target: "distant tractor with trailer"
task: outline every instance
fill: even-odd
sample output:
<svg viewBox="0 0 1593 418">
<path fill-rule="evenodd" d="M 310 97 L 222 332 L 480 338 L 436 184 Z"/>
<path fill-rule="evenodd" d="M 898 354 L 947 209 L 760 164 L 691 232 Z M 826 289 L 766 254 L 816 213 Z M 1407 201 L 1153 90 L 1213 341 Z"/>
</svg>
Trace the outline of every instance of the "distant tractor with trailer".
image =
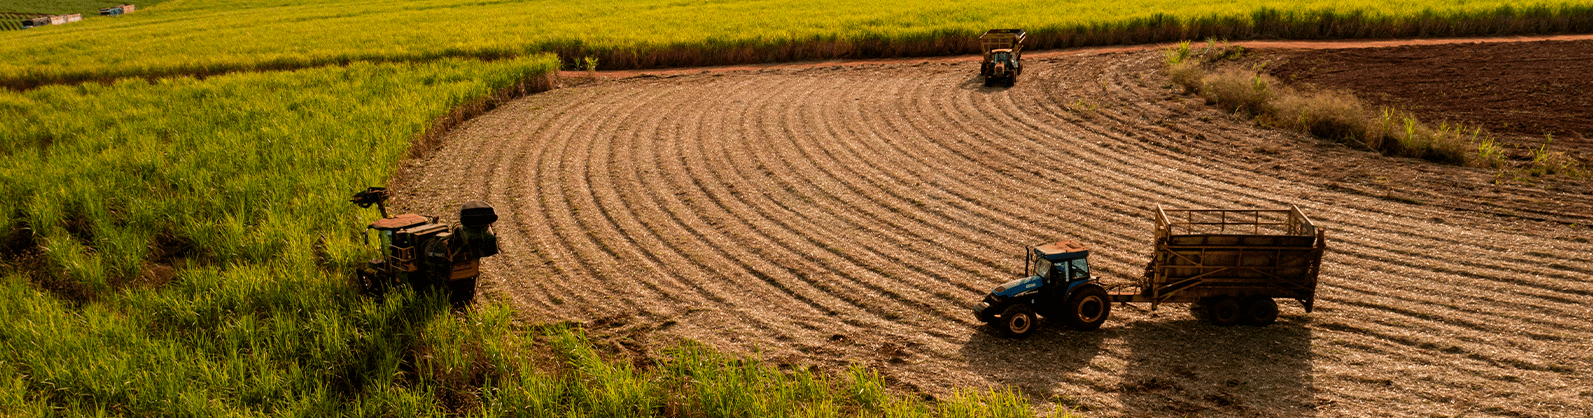
<svg viewBox="0 0 1593 418">
<path fill-rule="evenodd" d="M 1308 313 L 1312 311 L 1321 260 L 1326 247 L 1324 230 L 1318 227 L 1296 207 L 1280 210 L 1241 210 L 1221 209 L 1167 210 L 1158 206 L 1155 213 L 1155 250 L 1136 291 L 1109 293 L 1091 273 L 1088 263 L 1089 250 L 1075 241 L 1063 241 L 1027 249 L 1025 278 L 1011 281 L 994 288 L 974 309 L 979 321 L 991 324 L 1008 336 L 1026 339 L 1037 329 L 1040 317 L 1059 320 L 1075 329 L 1087 331 L 1099 328 L 1109 316 L 1112 303 L 1150 303 L 1152 311 L 1162 303 L 1188 303 L 1193 316 L 1223 327 L 1239 324 L 1266 326 L 1276 321 L 1279 311 L 1275 299 L 1296 299 Z"/>
<path fill-rule="evenodd" d="M 471 201 L 463 204 L 459 214 L 460 227 L 451 227 L 434 217 L 406 214 L 390 217 L 384 207 L 389 194 L 385 188 L 372 187 L 354 195 L 350 202 L 364 208 L 376 205 L 383 218 L 368 225 L 367 231 L 375 230 L 379 240 L 380 257 L 369 261 L 367 267 L 358 272 L 362 287 L 369 291 L 380 291 L 394 285 L 406 283 L 418 290 L 439 289 L 447 291 L 451 303 L 458 305 L 467 304 L 473 299 L 479 274 L 479 259 L 498 254 L 498 239 L 490 227 L 498 218 L 492 206 L 483 201 Z"/>
<path fill-rule="evenodd" d="M 1026 32 L 1021 29 L 996 29 L 988 31 L 979 38 L 983 55 L 983 61 L 981 65 L 981 75 L 984 79 L 984 86 L 988 87 L 999 83 L 1009 87 L 1013 85 L 1022 71 L 1021 60 L 1022 49 L 1026 38 Z"/>
</svg>

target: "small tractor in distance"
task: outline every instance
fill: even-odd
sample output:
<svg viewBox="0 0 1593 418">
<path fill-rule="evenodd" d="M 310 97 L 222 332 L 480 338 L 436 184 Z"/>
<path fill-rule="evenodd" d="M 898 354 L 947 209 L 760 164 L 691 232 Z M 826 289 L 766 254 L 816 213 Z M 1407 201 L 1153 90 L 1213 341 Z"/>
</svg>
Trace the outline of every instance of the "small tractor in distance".
<svg viewBox="0 0 1593 418">
<path fill-rule="evenodd" d="M 1265 326 L 1275 322 L 1279 313 L 1275 299 L 1294 299 L 1309 313 L 1313 309 L 1320 265 L 1326 247 L 1325 230 L 1318 227 L 1298 208 L 1263 210 L 1229 209 L 1164 209 L 1158 205 L 1154 214 L 1156 230 L 1152 257 L 1135 291 L 1109 293 L 1091 274 L 1087 259 L 1091 251 L 1076 241 L 1062 241 L 1027 249 L 1025 278 L 1009 281 L 992 290 L 973 309 L 977 318 L 1011 337 L 1027 338 L 1038 328 L 1040 318 L 1055 319 L 1081 332 L 1098 329 L 1110 315 L 1111 303 L 1149 303 L 1153 312 L 1159 304 L 1187 303 L 1193 316 L 1219 326 L 1244 325 Z"/>
<path fill-rule="evenodd" d="M 984 79 L 984 86 L 988 87 L 1000 82 L 1008 87 L 1012 86 L 1022 71 L 1021 60 L 1022 49 L 1026 38 L 1026 32 L 1021 29 L 996 29 L 988 31 L 979 38 L 983 54 L 983 61 L 981 65 L 981 75 Z"/>
<path fill-rule="evenodd" d="M 499 253 L 497 238 L 490 227 L 498 218 L 492 206 L 480 200 L 463 203 L 459 216 L 460 226 L 451 228 L 434 217 L 406 214 L 390 217 L 384 207 L 389 194 L 383 187 L 371 187 L 354 195 L 350 202 L 366 209 L 375 204 L 383 217 L 367 226 L 367 231 L 376 230 L 379 240 L 380 257 L 371 260 L 359 273 L 360 284 L 366 291 L 379 292 L 393 285 L 408 283 L 417 290 L 436 289 L 446 290 L 452 305 L 466 305 L 473 299 L 479 274 L 479 259 Z"/>
</svg>

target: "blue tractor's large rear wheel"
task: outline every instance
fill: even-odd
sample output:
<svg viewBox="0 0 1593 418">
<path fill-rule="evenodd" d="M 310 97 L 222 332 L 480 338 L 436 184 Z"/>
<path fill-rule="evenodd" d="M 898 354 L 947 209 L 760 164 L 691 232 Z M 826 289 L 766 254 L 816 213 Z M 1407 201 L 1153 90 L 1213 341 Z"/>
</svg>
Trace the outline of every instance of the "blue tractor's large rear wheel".
<svg viewBox="0 0 1593 418">
<path fill-rule="evenodd" d="M 1064 319 L 1072 328 L 1083 331 L 1088 331 L 1098 329 L 1110 315 L 1110 298 L 1106 290 L 1095 284 L 1085 284 L 1074 290 L 1073 295 L 1069 297 L 1063 311 Z"/>
</svg>

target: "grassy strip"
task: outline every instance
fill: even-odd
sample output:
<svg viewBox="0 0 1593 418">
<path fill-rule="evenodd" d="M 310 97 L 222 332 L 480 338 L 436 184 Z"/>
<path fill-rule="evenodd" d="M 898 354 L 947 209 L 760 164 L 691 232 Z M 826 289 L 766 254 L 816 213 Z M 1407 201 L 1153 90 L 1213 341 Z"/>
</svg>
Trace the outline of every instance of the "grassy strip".
<svg viewBox="0 0 1593 418">
<path fill-rule="evenodd" d="M 611 0 L 603 2 L 427 0 L 401 4 L 270 0 L 247 2 L 218 1 L 166 4 L 117 19 L 95 19 L 73 27 L 0 34 L 0 53 L 45 59 L 0 63 L 0 86 L 23 89 L 52 84 L 104 81 L 127 77 L 206 76 L 233 72 L 285 70 L 355 62 L 422 62 L 445 58 L 499 59 L 546 52 L 558 54 L 570 69 L 593 57 L 606 68 L 621 69 L 732 64 L 856 57 L 927 56 L 977 52 L 976 35 L 992 27 L 1021 27 L 1031 30 L 1032 49 L 1155 42 L 1207 37 L 1305 39 L 1466 36 L 1593 32 L 1593 4 L 1585 0 L 1522 2 L 1501 1 L 1452 2 L 1420 1 L 1396 4 L 1366 0 L 1295 2 L 1282 9 L 1269 2 L 1171 2 L 1167 0 L 1051 2 L 1032 0 L 1001 0 L 973 4 L 940 0 L 906 5 L 880 0 L 844 1 L 765 0 L 701 5 L 665 5 L 637 0 Z"/>
<path fill-rule="evenodd" d="M 0 347 L 0 412 L 8 416 L 84 415 L 245 416 L 293 414 L 319 416 L 603 416 L 764 417 L 773 416 L 1036 417 L 1025 398 L 1011 391 L 960 391 L 937 402 L 888 393 L 878 376 L 856 366 L 840 377 L 803 369 L 783 370 L 754 359 L 733 358 L 690 343 L 669 351 L 646 371 L 624 362 L 604 360 L 578 327 L 523 327 L 502 305 L 482 304 L 467 312 L 450 314 L 444 297 L 401 290 L 381 300 L 352 296 L 336 277 L 313 274 L 295 280 L 289 271 L 313 271 L 313 267 L 282 264 L 266 268 L 191 271 L 169 291 L 132 291 L 114 300 L 75 307 L 40 292 L 15 277 L 0 281 Z"/>
<path fill-rule="evenodd" d="M 1287 128 L 1390 155 L 1420 158 L 1435 162 L 1491 168 L 1510 168 L 1512 173 L 1534 176 L 1560 174 L 1580 176 L 1583 172 L 1575 159 L 1548 149 L 1549 141 L 1531 153 L 1530 162 L 1512 167 L 1503 148 L 1494 136 L 1480 128 L 1445 122 L 1436 126 L 1420 121 L 1411 113 L 1400 109 L 1385 107 L 1376 110 L 1349 92 L 1337 91 L 1302 92 L 1288 87 L 1273 77 L 1253 68 L 1248 69 L 1219 63 L 1244 54 L 1243 47 L 1230 47 L 1211 41 L 1203 48 L 1195 49 L 1186 41 L 1164 53 L 1164 68 L 1169 79 L 1189 93 L 1197 94 L 1210 103 L 1229 111 L 1251 115 L 1262 125 Z"/>
</svg>

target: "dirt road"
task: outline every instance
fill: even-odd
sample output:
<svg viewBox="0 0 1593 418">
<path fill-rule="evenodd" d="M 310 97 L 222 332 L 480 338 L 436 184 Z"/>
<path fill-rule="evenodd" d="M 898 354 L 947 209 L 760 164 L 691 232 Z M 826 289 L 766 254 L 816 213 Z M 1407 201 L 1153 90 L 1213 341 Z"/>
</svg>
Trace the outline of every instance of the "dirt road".
<svg viewBox="0 0 1593 418">
<path fill-rule="evenodd" d="M 484 262 L 487 295 L 510 301 L 536 321 L 583 320 L 613 350 L 642 357 L 683 337 L 789 364 L 867 364 L 904 389 L 940 394 L 954 388 L 1012 385 L 1063 408 L 1081 405 L 1093 416 L 1136 416 L 1575 415 L 1593 403 L 1593 356 L 1586 348 L 1593 331 L 1593 235 L 1585 181 L 1547 190 L 1533 185 L 1494 185 L 1492 172 L 1383 157 L 1291 133 L 1262 129 L 1168 89 L 1152 50 L 1034 59 L 1014 88 L 981 88 L 974 62 L 937 62 L 737 71 L 600 81 L 529 96 L 462 125 L 428 159 L 410 162 L 396 187 L 403 209 L 448 214 L 463 200 L 486 199 L 498 205 L 504 255 Z M 1157 204 L 1181 208 L 1299 206 L 1330 232 L 1317 311 L 1309 315 L 1290 301 L 1274 326 L 1220 328 L 1198 322 L 1176 305 L 1154 312 L 1119 306 L 1100 332 L 1080 333 L 1050 327 L 1028 341 L 1005 340 L 975 321 L 968 308 L 991 288 L 1020 274 L 1023 246 L 1073 238 L 1092 246 L 1092 263 L 1108 284 L 1125 285 L 1142 270 L 1151 246 L 1150 210 Z"/>
</svg>

